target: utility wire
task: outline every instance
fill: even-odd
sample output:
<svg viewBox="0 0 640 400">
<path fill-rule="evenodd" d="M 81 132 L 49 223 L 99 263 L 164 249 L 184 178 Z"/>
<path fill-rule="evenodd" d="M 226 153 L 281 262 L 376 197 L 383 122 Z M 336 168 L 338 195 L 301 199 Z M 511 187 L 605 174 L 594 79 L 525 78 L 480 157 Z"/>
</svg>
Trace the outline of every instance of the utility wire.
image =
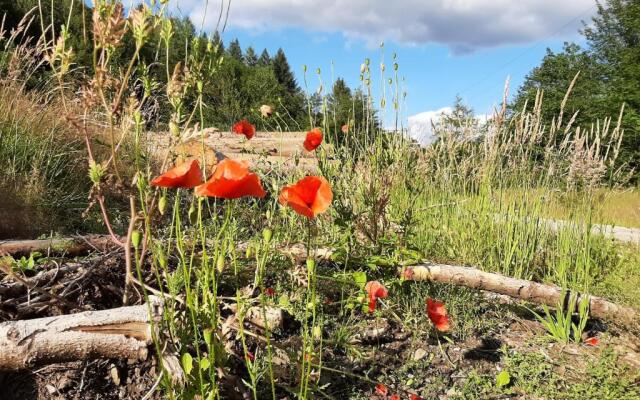
<svg viewBox="0 0 640 400">
<path fill-rule="evenodd" d="M 505 63 L 468 87 L 464 90 L 460 92 L 461 96 L 468 93 L 480 85 L 520 59 L 538 47 L 545 42 L 554 37 L 576 22 L 592 12 L 598 5 L 594 4 L 556 30 L 545 38 L 539 40 Z M 494 88 L 498 84 L 494 84 L 484 89 Z"/>
</svg>

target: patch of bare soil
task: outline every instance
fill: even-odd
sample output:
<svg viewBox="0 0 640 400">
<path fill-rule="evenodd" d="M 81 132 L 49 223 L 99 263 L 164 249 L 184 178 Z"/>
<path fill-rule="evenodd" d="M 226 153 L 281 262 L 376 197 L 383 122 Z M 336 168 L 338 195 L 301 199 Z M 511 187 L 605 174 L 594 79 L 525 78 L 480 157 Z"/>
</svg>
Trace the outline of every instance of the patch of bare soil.
<svg viewBox="0 0 640 400">
<path fill-rule="evenodd" d="M 316 370 L 312 375 L 312 381 L 320 387 L 327 385 L 327 393 L 335 399 L 346 398 L 357 388 L 377 399 L 373 393 L 373 383 L 357 377 L 389 377 L 385 381 L 393 391 L 404 391 L 406 379 L 411 379 L 422 387 L 432 389 L 430 397 L 448 399 L 447 389 L 466 379 L 471 371 L 494 377 L 499 370 L 504 353 L 501 349 L 541 353 L 563 374 L 582 375 L 588 360 L 595 360 L 606 346 L 612 346 L 621 355 L 618 361 L 635 369 L 640 368 L 640 346 L 633 335 L 625 333 L 607 334 L 607 343 L 594 347 L 573 344 L 563 345 L 541 341 L 545 331 L 537 321 L 518 317 L 504 322 L 496 332 L 478 334 L 467 339 L 448 343 L 444 340 L 417 338 L 394 319 L 369 317 L 360 323 L 347 346 L 324 345 L 322 364 L 328 368 L 319 378 Z M 89 399 L 140 399 L 151 392 L 159 373 L 154 356 L 145 361 L 134 363 L 123 361 L 103 360 L 57 364 L 21 373 L 0 374 L 0 400 Z M 40 285 L 42 289 L 54 292 L 67 301 L 95 311 L 122 306 L 124 271 L 121 251 L 91 256 L 81 260 L 58 260 L 39 267 L 50 272 L 72 263 L 76 266 L 67 273 L 55 274 Z M 72 313 L 72 309 L 46 296 L 29 291 L 5 290 L 14 283 L 9 277 L 0 283 L 0 321 L 24 319 Z M 299 326 L 289 318 L 272 337 L 274 348 L 274 371 L 278 377 L 280 398 L 288 396 L 282 387 L 295 387 L 299 376 L 297 371 L 300 349 Z M 224 368 L 223 399 L 243 399 L 251 395 L 241 381 L 247 378 L 242 358 L 230 357 L 229 364 Z M 249 350 L 259 355 L 265 343 L 258 339 L 264 332 L 254 325 L 246 324 L 246 330 L 257 334 L 247 338 Z M 231 332 L 228 338 L 229 350 L 237 355 L 243 355 L 238 333 Z M 228 307 L 222 310 L 222 318 L 233 318 L 233 311 Z M 232 288 L 222 285 L 221 295 L 233 295 Z M 154 391 L 149 398 L 162 399 L 162 391 Z M 593 333 L 603 328 L 595 324 L 590 328 Z M 150 273 L 146 282 L 153 286 L 154 278 Z M 358 358 L 348 351 L 349 347 L 358 351 Z M 138 296 L 133 300 L 139 304 L 143 300 Z M 314 355 L 314 361 L 318 363 L 320 355 Z"/>
<path fill-rule="evenodd" d="M 312 172 L 318 167 L 314 154 L 304 150 L 303 145 L 306 133 L 302 132 L 258 132 L 251 140 L 247 140 L 241 135 L 228 132 L 203 131 L 204 140 L 200 139 L 200 135 L 178 146 L 175 152 L 188 158 L 202 158 L 203 148 L 208 169 L 216 164 L 218 159 L 224 156 L 235 159 L 244 159 L 256 164 L 266 164 L 282 167 L 301 167 Z M 152 136 L 152 151 L 160 157 L 163 157 L 169 142 L 169 135 L 165 133 L 159 133 Z"/>
</svg>

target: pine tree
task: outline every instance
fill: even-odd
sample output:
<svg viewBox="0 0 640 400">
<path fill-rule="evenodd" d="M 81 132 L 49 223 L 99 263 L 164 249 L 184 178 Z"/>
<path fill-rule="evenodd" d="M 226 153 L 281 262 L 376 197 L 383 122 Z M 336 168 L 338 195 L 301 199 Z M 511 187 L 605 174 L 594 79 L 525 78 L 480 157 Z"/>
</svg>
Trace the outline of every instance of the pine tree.
<svg viewBox="0 0 640 400">
<path fill-rule="evenodd" d="M 289 93 L 293 95 L 298 93 L 299 91 L 295 78 L 291 70 L 284 51 L 280 48 L 277 53 L 272 62 L 275 75 L 279 83 L 284 86 Z"/>
<path fill-rule="evenodd" d="M 475 118 L 473 109 L 464 103 L 463 99 L 460 95 L 456 95 L 451 113 L 447 115 L 444 119 L 447 124 L 454 127 L 459 128 L 466 126 L 475 122 Z"/>
<path fill-rule="evenodd" d="M 334 119 L 338 129 L 340 129 L 342 125 L 347 124 L 354 118 L 353 113 L 353 99 L 351 90 L 342 78 L 338 78 L 333 85 L 332 92 L 328 100 L 329 118 L 332 122 Z"/>
<path fill-rule="evenodd" d="M 265 48 L 260 55 L 260 58 L 258 58 L 258 65 L 262 67 L 266 67 L 270 65 L 271 65 L 271 57 L 268 52 Z"/>
<path fill-rule="evenodd" d="M 219 31 L 215 31 L 211 40 L 211 41 L 213 45 L 218 47 L 218 55 L 224 53 L 225 49 L 224 43 L 220 35 Z"/>
<path fill-rule="evenodd" d="M 231 58 L 236 60 L 240 62 L 243 62 L 243 53 L 238 39 L 234 39 L 230 44 L 227 53 Z"/>
<path fill-rule="evenodd" d="M 271 63 L 271 58 L 266 48 L 262 51 L 262 52 L 258 60 L 258 65 L 261 66 L 269 66 Z"/>
<path fill-rule="evenodd" d="M 253 47 L 249 46 L 246 50 L 244 58 L 245 60 L 245 64 L 250 67 L 255 67 L 258 63 L 258 58 Z"/>
</svg>

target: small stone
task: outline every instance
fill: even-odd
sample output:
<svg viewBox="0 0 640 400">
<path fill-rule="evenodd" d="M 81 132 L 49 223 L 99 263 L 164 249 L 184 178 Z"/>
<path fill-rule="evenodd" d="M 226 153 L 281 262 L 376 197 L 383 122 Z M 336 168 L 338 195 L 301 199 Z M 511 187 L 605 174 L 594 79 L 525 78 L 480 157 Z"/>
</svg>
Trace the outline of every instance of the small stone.
<svg viewBox="0 0 640 400">
<path fill-rule="evenodd" d="M 45 387 L 49 395 L 54 395 L 57 391 L 56 387 L 50 384 L 47 384 Z"/>
<path fill-rule="evenodd" d="M 120 386 L 121 381 L 120 379 L 119 372 L 116 366 L 114 365 L 112 365 L 109 371 L 109 374 L 112 380 L 116 386 Z"/>
<path fill-rule="evenodd" d="M 418 361 L 423 359 L 427 354 L 427 351 L 421 348 L 419 348 L 414 352 L 413 359 L 414 361 Z"/>
</svg>

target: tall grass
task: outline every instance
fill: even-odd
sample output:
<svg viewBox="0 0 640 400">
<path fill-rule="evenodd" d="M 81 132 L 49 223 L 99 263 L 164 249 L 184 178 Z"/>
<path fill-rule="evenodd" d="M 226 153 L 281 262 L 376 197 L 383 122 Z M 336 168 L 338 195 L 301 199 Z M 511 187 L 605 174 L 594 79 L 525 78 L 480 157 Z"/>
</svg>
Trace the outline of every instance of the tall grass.
<svg viewBox="0 0 640 400">
<path fill-rule="evenodd" d="M 27 237 L 40 234 L 77 228 L 81 220 L 80 216 L 86 204 L 86 192 L 88 185 L 83 159 L 83 143 L 70 133 L 69 126 L 60 120 L 56 104 L 44 101 L 41 96 L 34 92 L 26 92 L 12 82 L 0 80 L 0 162 L 3 167 L 3 180 L 0 187 L 3 193 L 2 206 L 6 213 L 1 236 L 10 237 Z"/>
</svg>

